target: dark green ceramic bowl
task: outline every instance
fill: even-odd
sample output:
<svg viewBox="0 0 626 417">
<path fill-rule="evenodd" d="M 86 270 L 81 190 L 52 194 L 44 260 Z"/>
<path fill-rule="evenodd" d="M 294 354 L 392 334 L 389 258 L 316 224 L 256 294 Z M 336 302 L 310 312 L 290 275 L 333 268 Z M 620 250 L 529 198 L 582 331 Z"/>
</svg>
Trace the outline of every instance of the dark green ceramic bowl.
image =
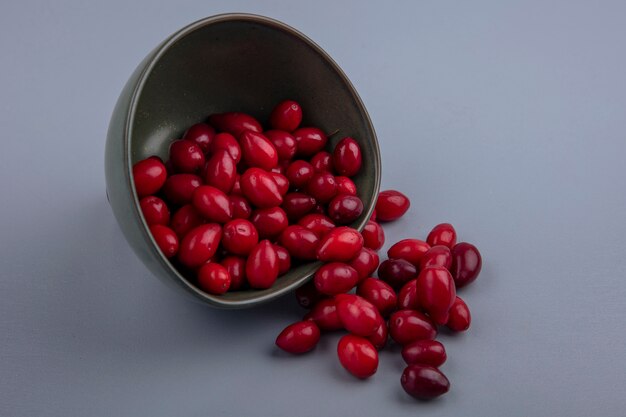
<svg viewBox="0 0 626 417">
<path fill-rule="evenodd" d="M 288 98 L 298 101 L 304 109 L 303 125 L 319 126 L 327 132 L 340 131 L 330 139 L 331 147 L 344 136 L 351 136 L 359 140 L 364 158 L 362 169 L 355 180 L 365 207 L 364 213 L 352 226 L 361 230 L 372 213 L 379 188 L 381 168 L 379 149 L 375 132 L 364 105 L 347 77 L 335 62 L 316 44 L 298 31 L 276 20 L 249 14 L 224 14 L 203 19 L 176 32 L 153 50 L 141 63 L 132 75 L 121 93 L 111 118 L 106 145 L 105 165 L 108 196 L 115 215 L 128 242 L 148 268 L 165 283 L 213 306 L 225 308 L 240 308 L 252 306 L 274 299 L 306 283 L 320 264 L 311 263 L 294 269 L 279 279 L 272 288 L 265 290 L 249 290 L 214 296 L 201 291 L 187 278 L 179 273 L 157 248 L 140 211 L 132 177 L 132 164 L 154 154 L 166 159 L 170 143 L 181 136 L 190 125 L 203 121 L 212 113 L 231 111 L 248 112 L 265 124 L 274 104 Z"/>
</svg>

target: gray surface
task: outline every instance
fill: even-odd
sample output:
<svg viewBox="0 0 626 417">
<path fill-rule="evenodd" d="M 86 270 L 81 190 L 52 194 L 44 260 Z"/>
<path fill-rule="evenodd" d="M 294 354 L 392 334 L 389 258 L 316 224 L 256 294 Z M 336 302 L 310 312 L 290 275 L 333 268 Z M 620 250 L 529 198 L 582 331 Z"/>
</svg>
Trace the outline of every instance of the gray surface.
<svg viewBox="0 0 626 417">
<path fill-rule="evenodd" d="M 245 2 L 163 2 L 86 4 L 82 3 L 4 2 L 0 14 L 0 125 L 3 131 L 0 158 L 0 265 L 0 415 L 5 416 L 317 416 L 321 415 L 526 416 L 624 416 L 626 368 L 625 211 L 626 95 L 625 6 L 620 2 L 510 2 L 396 2 L 394 7 L 284 1 L 253 5 Z M 435 222 L 452 221 L 463 239 L 478 244 L 485 257 L 483 277 L 463 293 L 475 318 L 469 334 L 443 337 L 451 358 L 443 368 L 452 382 L 452 391 L 437 403 L 412 403 L 398 386 L 402 363 L 396 351 L 382 354 L 380 370 L 369 382 L 354 381 L 339 368 L 334 352 L 337 336 L 327 337 L 312 355 L 289 359 L 273 350 L 274 335 L 299 312 L 290 297 L 254 311 L 224 312 L 197 305 L 173 293 L 148 274 L 125 242 L 104 199 L 103 150 L 108 118 L 122 85 L 141 58 L 168 34 L 195 19 L 222 11 L 258 12 L 281 19 L 308 34 L 337 59 L 354 82 L 369 109 L 381 140 L 384 167 L 383 186 L 405 190 L 414 200 L 408 217 L 386 229 L 390 239 L 424 235 Z"/>
</svg>

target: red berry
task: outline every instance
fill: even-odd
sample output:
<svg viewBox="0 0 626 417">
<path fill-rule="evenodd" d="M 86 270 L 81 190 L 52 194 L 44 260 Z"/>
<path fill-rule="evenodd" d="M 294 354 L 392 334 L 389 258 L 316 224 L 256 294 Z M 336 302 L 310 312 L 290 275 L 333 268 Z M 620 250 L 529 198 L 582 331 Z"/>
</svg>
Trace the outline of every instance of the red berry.
<svg viewBox="0 0 626 417">
<path fill-rule="evenodd" d="M 150 231 L 157 245 L 165 257 L 170 258 L 176 255 L 179 249 L 179 240 L 174 231 L 167 227 L 159 224 L 154 225 L 150 226 Z"/>
<path fill-rule="evenodd" d="M 247 219 L 251 216 L 252 210 L 251 206 L 245 198 L 241 196 L 237 195 L 232 195 L 232 193 L 229 197 L 231 206 L 232 216 L 233 219 Z"/>
<path fill-rule="evenodd" d="M 314 174 L 314 171 L 312 165 L 306 161 L 302 160 L 295 160 L 288 166 L 285 174 L 288 179 L 291 186 L 297 189 L 303 187 L 310 181 Z"/>
<path fill-rule="evenodd" d="M 259 122 L 254 118 L 248 114 L 237 112 L 226 112 L 228 113 L 214 114 L 209 117 L 209 123 L 220 131 L 229 133 L 237 137 L 242 133 L 247 130 L 255 132 L 262 132 L 262 128 Z"/>
<path fill-rule="evenodd" d="M 177 140 L 172 143 L 169 150 L 170 160 L 177 172 L 186 173 L 194 173 L 204 166 L 205 160 L 204 154 L 199 146 L 195 142 L 188 140 Z"/>
<path fill-rule="evenodd" d="M 329 173 L 315 173 L 307 184 L 307 191 L 318 203 L 328 203 L 337 193 L 337 187 L 334 176 Z"/>
<path fill-rule="evenodd" d="M 470 311 L 467 305 L 461 298 L 457 296 L 452 306 L 449 311 L 449 318 L 446 324 L 447 327 L 454 331 L 460 332 L 466 330 L 470 327 L 471 321 L 471 316 Z"/>
<path fill-rule="evenodd" d="M 314 232 L 320 238 L 324 236 L 329 232 L 335 227 L 334 223 L 326 216 L 322 214 L 312 213 L 313 214 L 308 214 L 303 217 L 298 221 L 298 225 L 300 225 Z"/>
<path fill-rule="evenodd" d="M 403 346 L 401 354 L 407 364 L 416 364 L 429 365 L 435 367 L 439 367 L 446 361 L 447 357 L 445 349 L 442 343 L 434 340 L 417 340 Z"/>
<path fill-rule="evenodd" d="M 135 189 L 139 198 L 154 194 L 159 191 L 166 181 L 167 175 L 165 165 L 160 160 L 153 158 L 149 158 L 138 162 L 133 166 L 133 176 Z"/>
<path fill-rule="evenodd" d="M 215 187 L 203 185 L 199 187 L 193 192 L 192 203 L 199 213 L 210 222 L 225 223 L 232 219 L 232 212 L 229 197 L 223 192 Z"/>
<path fill-rule="evenodd" d="M 333 165 L 336 171 L 339 175 L 351 177 L 358 173 L 361 167 L 362 161 L 361 149 L 356 141 L 353 138 L 347 137 L 337 143 L 334 149 L 333 156 Z"/>
<path fill-rule="evenodd" d="M 242 151 L 243 161 L 250 167 L 258 167 L 265 170 L 269 170 L 278 164 L 278 155 L 273 143 L 261 133 L 246 131 L 239 136 L 239 141 Z"/>
<path fill-rule="evenodd" d="M 312 127 L 303 127 L 294 131 L 293 134 L 297 144 L 296 156 L 309 157 L 322 150 L 325 146 L 328 140 L 328 138 L 322 130 Z"/>
<path fill-rule="evenodd" d="M 278 129 L 290 132 L 298 128 L 302 119 L 302 108 L 298 103 L 292 100 L 285 100 L 277 105 L 273 110 L 270 116 L 270 126 L 274 129 Z"/>
<path fill-rule="evenodd" d="M 380 249 L 384 245 L 385 239 L 385 235 L 382 226 L 376 222 L 370 220 L 366 224 L 364 228 L 361 233 L 363 236 L 364 242 L 364 246 L 368 248 L 372 249 L 376 251 Z"/>
<path fill-rule="evenodd" d="M 372 335 L 368 336 L 368 340 L 372 343 L 377 350 L 382 350 L 385 346 L 387 342 L 388 338 L 388 327 L 385 321 L 382 320 L 376 331 Z"/>
<path fill-rule="evenodd" d="M 350 224 L 360 217 L 363 211 L 363 204 L 360 198 L 356 196 L 347 195 L 343 194 L 344 195 L 338 195 L 331 200 L 328 206 L 328 216 L 337 224 Z"/>
<path fill-rule="evenodd" d="M 291 225 L 284 230 L 280 236 L 279 243 L 287 249 L 292 258 L 304 260 L 316 260 L 316 250 L 320 241 L 316 234 L 309 230 L 299 225 Z"/>
<path fill-rule="evenodd" d="M 364 379 L 369 377 L 375 373 L 378 366 L 378 352 L 371 342 L 365 338 L 352 335 L 345 335 L 340 339 L 337 347 L 337 351 L 340 363 L 350 373 L 358 378 Z"/>
<path fill-rule="evenodd" d="M 253 211 L 250 219 L 257 230 L 260 238 L 263 239 L 272 239 L 280 235 L 287 227 L 289 225 L 286 213 L 279 207 L 271 207 L 273 208 L 258 209 Z"/>
<path fill-rule="evenodd" d="M 295 292 L 296 299 L 299 305 L 303 308 L 307 309 L 311 309 L 321 300 L 325 298 L 325 295 L 321 294 L 316 288 L 313 281 L 309 281 L 296 289 Z"/>
<path fill-rule="evenodd" d="M 379 194 L 376 205 L 377 221 L 382 222 L 396 220 L 406 213 L 410 206 L 410 201 L 406 196 L 398 191 L 392 190 L 386 190 L 388 191 L 383 191 Z"/>
<path fill-rule="evenodd" d="M 421 400 L 427 400 L 435 398 L 444 394 L 449 390 L 450 384 L 445 375 L 433 366 L 413 364 L 406 367 L 401 378 L 401 384 L 404 390 L 410 395 Z"/>
<path fill-rule="evenodd" d="M 457 288 L 461 288 L 473 282 L 478 276 L 481 270 L 482 260 L 480 253 L 474 245 L 464 242 L 462 242 L 455 245 L 452 249 L 452 264 L 451 269 L 453 278 Z"/>
<path fill-rule="evenodd" d="M 416 283 L 416 279 L 412 279 L 403 286 L 399 292 L 397 297 L 398 303 L 398 309 L 407 309 L 418 310 L 419 308 L 417 300 Z"/>
<path fill-rule="evenodd" d="M 181 239 L 191 230 L 205 222 L 203 218 L 193 206 L 191 203 L 183 206 L 175 212 L 171 219 L 170 226 L 180 239 Z"/>
<path fill-rule="evenodd" d="M 237 165 L 240 161 L 242 152 L 239 144 L 235 137 L 229 133 L 218 133 L 213 139 L 210 146 L 211 148 L 211 153 L 215 153 L 221 150 L 227 151 Z"/>
<path fill-rule="evenodd" d="M 450 249 L 448 247 L 440 245 L 432 246 L 422 257 L 420 261 L 420 269 L 424 269 L 428 267 L 435 266 L 440 266 L 449 269 L 451 265 L 452 261 L 452 257 Z"/>
<path fill-rule="evenodd" d="M 332 159 L 332 155 L 328 152 L 322 151 L 315 154 L 310 160 L 310 162 L 314 169 L 316 173 L 333 173 Z"/>
<path fill-rule="evenodd" d="M 290 133 L 280 130 L 269 130 L 264 132 L 265 136 L 271 141 L 277 151 L 279 160 L 291 160 L 294 156 L 296 152 L 296 143 L 294 137 Z"/>
<path fill-rule="evenodd" d="M 355 286 L 359 279 L 358 272 L 348 265 L 343 263 L 335 262 L 331 262 L 320 267 L 314 275 L 314 282 L 317 290 L 321 293 L 328 295 L 334 295 L 347 292 Z"/>
<path fill-rule="evenodd" d="M 427 238 L 427 241 L 430 246 L 442 245 L 447 247 L 451 249 L 456 243 L 457 236 L 456 232 L 454 228 L 451 224 L 447 223 L 443 223 L 437 225 L 432 229 Z"/>
<path fill-rule="evenodd" d="M 367 337 L 375 333 L 382 321 L 382 317 L 374 305 L 360 296 L 351 294 L 340 294 L 335 296 L 337 308 L 337 312 L 343 325 L 346 330 L 356 335 Z"/>
<path fill-rule="evenodd" d="M 288 251 L 284 247 L 275 244 L 274 247 L 277 255 L 279 267 L 279 276 L 283 275 L 289 271 L 291 266 L 291 257 Z"/>
<path fill-rule="evenodd" d="M 360 233 L 349 227 L 344 226 L 335 228 L 322 238 L 317 249 L 317 258 L 322 261 L 327 262 L 337 261 L 338 262 L 350 262 L 359 252 L 363 246 L 363 238 Z"/>
<path fill-rule="evenodd" d="M 418 303 L 422 309 L 428 313 L 437 324 L 445 324 L 448 319 L 448 312 L 455 300 L 456 296 L 455 286 L 452 277 L 446 267 L 430 267 L 422 270 L 418 276 L 416 284 L 416 288 Z"/>
<path fill-rule="evenodd" d="M 286 327 L 278 336 L 276 340 L 276 345 L 284 351 L 294 354 L 300 354 L 305 353 L 313 349 L 317 344 L 320 338 L 320 330 L 314 322 L 309 320 L 297 322 Z"/>
<path fill-rule="evenodd" d="M 192 268 L 198 267 L 203 264 L 215 255 L 221 239 L 221 229 L 219 225 L 214 223 L 210 223 L 196 227 L 187 233 L 181 242 L 178 256 L 178 260 L 185 266 Z"/>
<path fill-rule="evenodd" d="M 390 259 L 403 259 L 409 262 L 415 266 L 419 266 L 421 259 L 430 248 L 429 244 L 421 240 L 415 239 L 403 239 L 390 247 L 387 254 Z"/>
<path fill-rule="evenodd" d="M 228 291 L 231 284 L 231 278 L 226 268 L 218 263 L 208 262 L 201 266 L 198 272 L 198 286 L 203 290 L 211 294 L 220 295 Z"/>
<path fill-rule="evenodd" d="M 141 199 L 139 203 L 142 212 L 146 222 L 150 226 L 157 224 L 164 225 L 164 226 L 168 225 L 170 218 L 170 213 L 168 207 L 162 199 L 154 196 L 148 196 Z"/>
<path fill-rule="evenodd" d="M 273 172 L 270 172 L 270 173 L 277 185 L 279 193 L 283 196 L 288 192 L 289 186 L 289 182 L 287 178 L 287 177 L 282 174 Z"/>
<path fill-rule="evenodd" d="M 357 195 L 357 189 L 355 184 L 350 178 L 343 176 L 336 176 L 335 181 L 337 185 L 337 194 Z M 371 219 L 374 220 L 376 219 Z"/>
<path fill-rule="evenodd" d="M 219 189 L 225 193 L 230 193 L 235 183 L 237 174 L 236 169 L 236 164 L 228 151 L 220 149 L 211 156 L 207 162 L 205 171 L 204 172 L 204 181 L 206 185 L 209 185 Z"/>
<path fill-rule="evenodd" d="M 407 261 L 400 259 L 388 259 L 381 263 L 378 269 L 378 276 L 394 288 L 399 289 L 409 281 L 417 277 L 417 271 L 416 267 Z"/>
<path fill-rule="evenodd" d="M 370 277 L 359 283 L 357 290 L 357 294 L 364 298 L 375 306 L 383 317 L 385 317 L 392 313 L 396 309 L 397 301 L 397 297 L 393 288 L 383 281 L 375 278 Z"/>
<path fill-rule="evenodd" d="M 350 266 L 351 266 L 356 270 L 359 275 L 359 279 L 362 280 L 370 276 L 375 272 L 379 265 L 380 260 L 378 254 L 374 250 L 363 247 L 357 254 L 354 259 L 350 262 Z"/>
<path fill-rule="evenodd" d="M 261 208 L 266 208 L 279 206 L 283 201 L 277 185 L 270 173 L 259 168 L 250 168 L 243 173 L 240 178 L 242 193 L 254 206 Z"/>
<path fill-rule="evenodd" d="M 315 199 L 307 194 L 297 192 L 293 192 L 285 195 L 281 206 L 287 215 L 290 221 L 295 222 L 299 221 L 304 216 L 313 210 L 316 205 Z"/>
<path fill-rule="evenodd" d="M 431 319 L 422 313 L 412 310 L 400 310 L 391 314 L 389 321 L 389 329 L 390 335 L 394 341 L 401 345 L 405 345 L 416 340 L 433 339 L 437 336 L 437 330 L 435 325 Z"/>
<path fill-rule="evenodd" d="M 224 225 L 222 233 L 222 247 L 233 254 L 245 256 L 249 254 L 251 250 L 255 247 L 259 240 L 259 236 L 255 227 L 250 221 L 243 219 L 237 219 L 229 222 Z"/>
<path fill-rule="evenodd" d="M 229 291 L 234 291 L 242 289 L 246 282 L 245 269 L 246 260 L 243 258 L 235 256 L 229 256 L 221 260 L 221 265 L 227 270 L 231 280 L 230 284 Z"/>
<path fill-rule="evenodd" d="M 265 289 L 271 287 L 277 279 L 279 271 L 278 258 L 275 249 L 269 240 L 263 240 L 256 245 L 251 251 L 246 262 L 246 275 L 248 282 L 252 288 L 259 289 Z"/>
<path fill-rule="evenodd" d="M 199 176 L 192 174 L 176 174 L 167 178 L 163 187 L 163 192 L 168 202 L 177 205 L 182 205 L 191 203 L 193 194 L 196 189 L 197 188 L 202 185 L 202 181 Z"/>
<path fill-rule="evenodd" d="M 203 123 L 199 123 L 191 126 L 184 134 L 183 139 L 192 141 L 198 145 L 205 154 L 209 152 L 211 143 L 216 133 L 213 127 Z"/>
<path fill-rule="evenodd" d="M 334 299 L 330 298 L 319 300 L 305 317 L 308 320 L 313 320 L 322 331 L 334 331 L 344 329 L 337 313 L 336 303 Z"/>
<path fill-rule="evenodd" d="M 235 178 L 232 189 L 231 188 L 230 195 L 235 195 L 242 196 L 241 186 L 240 179 L 240 174 L 236 173 Z"/>
</svg>

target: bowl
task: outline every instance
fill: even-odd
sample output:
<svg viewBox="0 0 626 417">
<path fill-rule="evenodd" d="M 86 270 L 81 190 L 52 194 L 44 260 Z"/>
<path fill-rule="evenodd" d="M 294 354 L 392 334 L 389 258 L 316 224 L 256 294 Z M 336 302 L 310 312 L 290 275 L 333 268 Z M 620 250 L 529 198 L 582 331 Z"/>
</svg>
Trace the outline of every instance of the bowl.
<svg viewBox="0 0 626 417">
<path fill-rule="evenodd" d="M 381 169 L 380 156 L 376 134 L 364 105 L 348 78 L 332 58 L 310 39 L 290 26 L 270 18 L 247 14 L 223 14 L 202 19 L 179 30 L 156 47 L 138 66 L 123 89 L 117 102 L 109 126 L 105 154 L 105 169 L 107 193 L 111 207 L 127 241 L 149 270 L 164 283 L 209 305 L 224 308 L 244 308 L 267 302 L 293 290 L 308 281 L 321 264 L 314 262 L 297 267 L 278 279 L 270 289 L 231 292 L 218 296 L 202 292 L 191 280 L 179 273 L 157 247 L 140 210 L 132 175 L 133 164 L 154 154 L 166 159 L 170 143 L 180 137 L 189 126 L 207 119 L 210 114 L 231 111 L 244 111 L 256 117 L 265 124 L 274 105 L 285 99 L 292 99 L 301 103 L 304 113 L 302 125 L 318 126 L 327 132 L 340 131 L 329 139 L 331 146 L 345 136 L 354 137 L 361 145 L 363 157 L 362 169 L 354 179 L 364 204 L 364 212 L 351 226 L 361 231 L 372 214 L 379 188 Z"/>
</svg>

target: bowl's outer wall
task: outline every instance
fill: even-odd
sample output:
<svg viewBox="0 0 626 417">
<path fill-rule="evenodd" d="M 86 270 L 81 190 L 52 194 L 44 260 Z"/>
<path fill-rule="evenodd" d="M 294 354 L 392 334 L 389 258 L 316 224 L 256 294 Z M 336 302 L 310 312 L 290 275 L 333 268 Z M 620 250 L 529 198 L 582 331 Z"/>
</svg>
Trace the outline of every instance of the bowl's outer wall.
<svg viewBox="0 0 626 417">
<path fill-rule="evenodd" d="M 167 159 L 169 144 L 181 136 L 190 125 L 203 121 L 212 113 L 228 111 L 244 111 L 256 117 L 265 124 L 274 104 L 288 98 L 298 101 L 304 109 L 303 126 L 319 126 L 327 132 L 340 131 L 331 137 L 331 147 L 344 136 L 351 136 L 360 142 L 364 157 L 362 170 L 355 180 L 366 208 L 362 217 L 352 225 L 361 229 L 373 209 L 380 181 L 380 162 L 377 140 L 366 111 L 351 85 L 324 55 L 288 27 L 272 20 L 248 15 L 233 15 L 212 18 L 193 24 L 193 29 L 180 38 L 174 35 L 164 49 L 158 47 L 139 66 L 126 85 L 116 106 L 109 129 L 106 152 L 106 176 L 110 203 L 127 239 L 143 261 L 155 275 L 170 285 L 174 284 L 206 302 L 222 307 L 245 307 L 269 300 L 300 285 L 308 279 L 319 265 L 309 264 L 290 271 L 268 290 L 234 292 L 218 297 L 207 295 L 199 291 L 172 267 L 156 248 L 139 212 L 130 174 L 132 164 L 151 155 L 158 155 Z"/>
</svg>

